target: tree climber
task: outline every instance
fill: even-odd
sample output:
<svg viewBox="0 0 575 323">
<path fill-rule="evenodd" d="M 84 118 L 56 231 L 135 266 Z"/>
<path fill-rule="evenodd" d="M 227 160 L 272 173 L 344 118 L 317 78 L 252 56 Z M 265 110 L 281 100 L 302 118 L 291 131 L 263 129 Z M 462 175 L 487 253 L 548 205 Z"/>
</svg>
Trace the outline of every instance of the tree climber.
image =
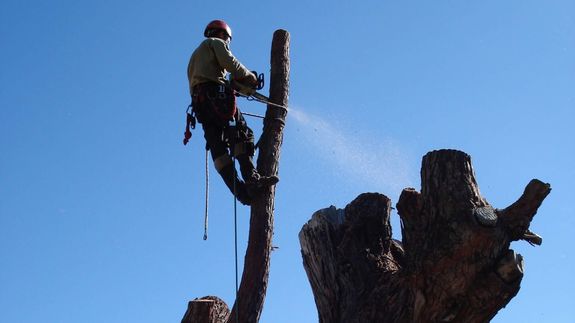
<svg viewBox="0 0 575 323">
<path fill-rule="evenodd" d="M 211 151 L 211 155 L 216 169 L 232 193 L 235 185 L 236 198 L 244 205 L 250 205 L 255 191 L 260 188 L 276 184 L 279 180 L 277 176 L 263 176 L 258 173 L 253 164 L 253 157 L 255 153 L 254 136 L 236 105 L 236 98 L 234 92 L 226 78 L 229 71 L 235 81 L 254 87 L 257 85 L 257 77 L 236 59 L 229 49 L 229 44 L 232 38 L 231 28 L 222 20 L 214 20 L 207 25 L 204 31 L 205 40 L 198 46 L 191 56 L 187 71 L 190 93 L 192 97 L 192 110 L 198 120 L 202 125 L 206 142 L 206 149 Z M 243 181 L 238 178 L 231 156 L 238 160 Z"/>
</svg>

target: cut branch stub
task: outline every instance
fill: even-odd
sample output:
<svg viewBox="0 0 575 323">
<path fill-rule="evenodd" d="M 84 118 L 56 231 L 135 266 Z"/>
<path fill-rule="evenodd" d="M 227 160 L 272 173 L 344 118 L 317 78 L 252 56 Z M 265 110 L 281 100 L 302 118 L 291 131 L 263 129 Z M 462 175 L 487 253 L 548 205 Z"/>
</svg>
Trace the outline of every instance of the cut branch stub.
<svg viewBox="0 0 575 323">
<path fill-rule="evenodd" d="M 475 179 L 470 156 L 454 149 L 429 152 L 423 159 L 421 173 L 422 193 L 412 188 L 404 189 L 396 206 L 402 223 L 402 244 L 391 239 L 391 228 L 389 224 L 389 200 L 377 194 L 362 194 L 346 207 L 344 220 L 325 223 L 328 217 L 316 216 L 301 229 L 300 236 L 304 265 L 312 286 L 321 322 L 487 322 L 517 294 L 523 274 L 523 258 L 509 248 L 511 240 L 525 239 L 532 243 L 540 243 L 541 238 L 528 230 L 529 224 L 550 189 L 549 185 L 535 180 L 528 185 L 522 197 L 511 206 L 501 211 L 494 209 L 481 195 Z"/>
<path fill-rule="evenodd" d="M 550 193 L 551 189 L 550 185 L 542 182 L 536 179 L 530 181 L 521 197 L 514 203 L 505 209 L 499 212 L 501 221 L 509 233 L 511 240 L 517 240 L 523 238 L 533 218 L 546 196 Z"/>
<path fill-rule="evenodd" d="M 181 323 L 224 323 L 228 317 L 230 312 L 228 307 L 223 300 L 215 296 L 205 296 L 207 297 L 198 298 L 188 303 L 188 308 L 181 321 Z"/>
<path fill-rule="evenodd" d="M 463 152 L 452 150 L 440 150 L 430 152 L 423 157 L 421 173 L 421 192 L 426 203 L 433 203 L 450 200 L 449 206 L 453 205 L 461 209 L 467 208 L 471 205 L 473 207 L 484 206 L 486 203 L 481 196 L 477 185 L 471 163 L 471 157 Z M 449 212 L 437 214 L 437 216 L 442 216 L 447 217 L 451 216 L 450 210 L 446 210 Z"/>
</svg>

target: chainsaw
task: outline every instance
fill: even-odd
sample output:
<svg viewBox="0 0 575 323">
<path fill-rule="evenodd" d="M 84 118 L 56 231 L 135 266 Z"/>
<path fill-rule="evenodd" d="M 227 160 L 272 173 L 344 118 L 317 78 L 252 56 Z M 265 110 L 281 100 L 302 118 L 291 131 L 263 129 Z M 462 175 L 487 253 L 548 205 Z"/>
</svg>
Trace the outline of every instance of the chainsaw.
<svg viewBox="0 0 575 323">
<path fill-rule="evenodd" d="M 230 77 L 230 84 L 232 88 L 236 91 L 237 95 L 247 98 L 249 100 L 254 100 L 266 104 L 288 110 L 288 107 L 271 102 L 269 98 L 257 92 L 263 88 L 265 83 L 263 73 L 258 74 L 256 71 L 251 71 L 256 75 L 257 79 L 257 85 L 253 86 L 246 85 L 239 82 Z"/>
</svg>

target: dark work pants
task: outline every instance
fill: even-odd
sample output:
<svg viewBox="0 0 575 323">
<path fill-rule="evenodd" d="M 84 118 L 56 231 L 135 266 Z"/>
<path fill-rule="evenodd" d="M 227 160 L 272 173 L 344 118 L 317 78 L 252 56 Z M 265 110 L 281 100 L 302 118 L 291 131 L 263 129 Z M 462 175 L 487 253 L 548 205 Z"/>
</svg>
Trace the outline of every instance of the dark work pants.
<svg viewBox="0 0 575 323">
<path fill-rule="evenodd" d="M 235 182 L 236 197 L 243 203 L 250 198 L 244 181 L 240 180 L 236 173 L 234 165 L 230 163 L 236 144 L 253 147 L 254 143 L 254 137 L 253 132 L 248 126 L 238 109 L 234 117 L 236 121 L 234 127 L 231 121 L 222 120 L 212 109 L 212 103 L 205 99 L 200 102 L 194 102 L 194 111 L 204 131 L 204 137 L 206 141 L 206 149 L 210 150 L 212 158 L 217 170 L 232 193 L 234 190 L 234 180 Z M 249 181 L 257 176 L 257 172 L 253 164 L 252 157 L 254 151 L 245 153 L 235 153 L 240 166 L 240 170 L 244 180 Z"/>
</svg>

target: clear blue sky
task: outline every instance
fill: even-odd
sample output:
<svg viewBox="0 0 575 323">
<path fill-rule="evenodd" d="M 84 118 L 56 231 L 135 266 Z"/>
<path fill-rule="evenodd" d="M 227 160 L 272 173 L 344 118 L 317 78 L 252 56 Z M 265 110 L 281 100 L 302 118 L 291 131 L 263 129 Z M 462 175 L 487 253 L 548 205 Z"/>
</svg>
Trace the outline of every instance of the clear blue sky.
<svg viewBox="0 0 575 323">
<path fill-rule="evenodd" d="M 263 1 L 72 1 L 2 0 L 0 10 L 0 322 L 32 322 L 69 323 L 180 322 L 189 299 L 215 294 L 231 305 L 234 299 L 233 205 L 231 196 L 212 168 L 209 241 L 203 241 L 204 175 L 203 137 L 198 128 L 188 148 L 181 145 L 188 96 L 186 73 L 188 57 L 200 41 L 205 24 L 216 17 L 227 20 L 233 29 L 232 51 L 249 68 L 268 73 L 272 33 L 281 27 L 291 33 L 291 80 L 290 107 L 280 166 L 281 182 L 277 185 L 274 245 L 268 291 L 261 321 L 265 323 L 318 322 L 313 297 L 302 264 L 297 233 L 314 211 L 332 205 L 343 207 L 362 192 L 375 191 L 388 195 L 395 203 L 403 186 L 419 187 L 420 158 L 432 149 L 455 148 L 471 154 L 481 192 L 494 207 L 504 208 L 516 200 L 532 177 L 551 183 L 553 191 L 544 202 L 530 228 L 544 237 L 543 246 L 534 248 L 521 241 L 512 246 L 525 257 L 526 273 L 519 293 L 493 322 L 575 322 L 573 229 L 575 225 L 573 204 L 575 117 L 575 2 L 568 1 L 320 1 L 267 2 Z M 239 207 L 240 262 L 246 245 L 249 210 Z M 244 111 L 263 113 L 264 105 L 239 101 Z M 258 136 L 262 126 L 258 119 L 248 119 Z"/>
</svg>

